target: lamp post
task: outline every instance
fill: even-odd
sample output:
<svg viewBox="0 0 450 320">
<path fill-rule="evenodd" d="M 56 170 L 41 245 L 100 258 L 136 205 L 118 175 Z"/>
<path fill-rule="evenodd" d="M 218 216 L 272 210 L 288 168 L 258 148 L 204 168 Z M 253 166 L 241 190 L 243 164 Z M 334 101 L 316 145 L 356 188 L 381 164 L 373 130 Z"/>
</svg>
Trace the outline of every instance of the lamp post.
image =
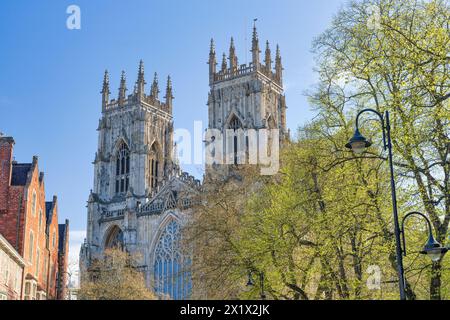
<svg viewBox="0 0 450 320">
<path fill-rule="evenodd" d="M 390 177 L 393 215 L 394 223 L 394 231 L 396 243 L 397 268 L 399 280 L 399 284 L 400 300 L 406 300 L 405 291 L 405 284 L 403 262 L 401 245 L 400 230 L 397 207 L 396 187 L 395 184 L 393 164 L 392 145 L 389 113 L 387 110 L 384 115 L 373 109 L 364 109 L 358 113 L 356 120 L 356 128 L 355 133 L 346 147 L 354 151 L 358 156 L 364 153 L 366 149 L 373 144 L 365 138 L 359 131 L 359 119 L 362 114 L 367 112 L 371 112 L 377 115 L 382 126 L 384 150 L 388 150 L 388 154 L 390 173 Z"/>
<path fill-rule="evenodd" d="M 383 140 L 384 151 L 388 150 L 388 155 L 390 174 L 391 191 L 394 223 L 394 229 L 396 244 L 397 267 L 399 282 L 400 300 L 406 300 L 405 289 L 405 280 L 403 264 L 403 253 L 406 257 L 406 245 L 404 231 L 404 224 L 406 219 L 413 215 L 418 215 L 425 219 L 428 225 L 429 237 L 428 241 L 421 253 L 429 256 L 433 262 L 439 261 L 448 250 L 447 248 L 443 248 L 435 239 L 433 236 L 431 223 L 425 215 L 419 212 L 413 212 L 406 215 L 403 219 L 401 228 L 400 228 L 398 216 L 396 190 L 394 175 L 392 148 L 391 131 L 389 113 L 387 110 L 384 115 L 373 109 L 364 109 L 358 113 L 356 120 L 356 129 L 354 135 L 346 146 L 348 148 L 352 150 L 355 154 L 360 155 L 364 153 L 366 149 L 373 144 L 363 136 L 359 130 L 359 119 L 362 114 L 367 112 L 371 112 L 377 115 L 382 126 Z M 402 246 L 401 239 L 403 242 L 403 251 Z"/>
<path fill-rule="evenodd" d="M 261 288 L 260 295 L 261 299 L 264 300 L 266 299 L 266 295 L 264 289 L 264 279 L 265 277 L 264 272 L 258 272 L 260 284 L 260 290 Z M 248 275 L 248 278 L 247 287 L 252 287 L 255 285 L 252 276 L 252 271 L 250 271 Z"/>
<path fill-rule="evenodd" d="M 428 229 L 428 240 L 424 248 L 420 253 L 426 255 L 428 255 L 433 262 L 437 262 L 441 260 L 446 253 L 448 252 L 448 248 L 442 247 L 440 243 L 436 241 L 433 235 L 431 222 L 425 215 L 419 212 L 411 212 L 404 217 L 402 221 L 401 229 L 403 249 L 404 256 L 408 255 L 406 249 L 405 232 L 404 225 L 407 219 L 412 216 L 417 216 L 421 217 L 426 220 Z"/>
</svg>

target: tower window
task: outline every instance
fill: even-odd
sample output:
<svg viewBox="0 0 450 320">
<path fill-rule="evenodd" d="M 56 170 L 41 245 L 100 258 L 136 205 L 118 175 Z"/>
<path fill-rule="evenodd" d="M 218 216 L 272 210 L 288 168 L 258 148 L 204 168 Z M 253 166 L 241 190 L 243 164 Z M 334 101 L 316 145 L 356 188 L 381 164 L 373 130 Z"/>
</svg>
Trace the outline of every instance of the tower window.
<svg viewBox="0 0 450 320">
<path fill-rule="evenodd" d="M 122 143 L 120 147 L 117 155 L 116 166 L 116 173 L 115 190 L 116 194 L 124 193 L 128 191 L 129 187 L 130 163 L 130 153 L 128 148 L 126 144 Z"/>
<path fill-rule="evenodd" d="M 233 116 L 233 117 L 229 123 L 229 129 L 231 129 L 235 131 L 235 133 L 233 139 L 233 147 L 232 145 L 233 159 L 234 165 L 238 165 L 238 153 L 239 153 L 237 131 L 242 128 L 242 125 L 240 120 L 235 116 Z"/>
<path fill-rule="evenodd" d="M 239 119 L 235 116 L 234 116 L 230 122 L 229 128 L 232 129 L 236 131 L 241 128 L 241 123 Z"/>
<path fill-rule="evenodd" d="M 160 179 L 159 178 L 160 155 L 155 144 L 153 144 L 151 149 L 150 156 L 149 164 L 150 168 L 150 178 L 149 185 L 151 189 L 153 189 L 157 186 Z"/>
</svg>

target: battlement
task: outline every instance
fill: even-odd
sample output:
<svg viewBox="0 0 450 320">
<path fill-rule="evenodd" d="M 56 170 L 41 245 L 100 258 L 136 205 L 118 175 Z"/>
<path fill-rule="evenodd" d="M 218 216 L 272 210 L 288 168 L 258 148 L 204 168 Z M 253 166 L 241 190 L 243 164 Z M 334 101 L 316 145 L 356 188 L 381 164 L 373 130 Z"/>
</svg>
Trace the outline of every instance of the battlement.
<svg viewBox="0 0 450 320">
<path fill-rule="evenodd" d="M 260 64 L 259 68 L 255 67 L 252 63 L 247 64 L 243 64 L 238 67 L 240 68 L 229 68 L 222 70 L 218 72 L 213 75 L 213 80 L 212 84 L 215 84 L 224 81 L 230 80 L 259 72 L 261 74 L 262 74 L 279 85 L 282 86 L 281 80 L 277 76 L 275 72 L 269 69 L 264 65 Z"/>
<path fill-rule="evenodd" d="M 271 49 L 268 41 L 266 41 L 266 45 L 264 63 L 260 63 L 260 56 L 259 41 L 256 26 L 253 27 L 252 46 L 252 63 L 238 65 L 238 59 L 236 55 L 236 51 L 233 38 L 231 40 L 228 58 L 224 52 L 220 70 L 217 70 L 217 63 L 215 47 L 213 38 L 211 40 L 209 58 L 209 75 L 210 85 L 229 80 L 249 75 L 258 73 L 263 75 L 277 84 L 282 88 L 282 73 L 283 69 L 279 47 L 277 44 L 276 50 L 275 65 L 273 69 L 272 66 Z"/>
<path fill-rule="evenodd" d="M 172 86 L 170 76 L 167 77 L 166 93 L 164 97 L 165 101 L 162 101 L 159 97 L 159 86 L 157 73 L 155 72 L 149 95 L 145 93 L 145 88 L 146 82 L 145 82 L 143 61 L 141 59 L 139 66 L 137 81 L 135 82 L 133 93 L 129 95 L 126 95 L 127 90 L 125 74 L 123 70 L 120 81 L 120 85 L 117 99 L 110 99 L 110 84 L 108 71 L 105 71 L 102 90 L 101 92 L 102 96 L 102 112 L 104 112 L 124 107 L 131 104 L 134 104 L 143 102 L 172 115 L 172 103 L 173 99 Z"/>
<path fill-rule="evenodd" d="M 121 103 L 116 99 L 112 99 L 107 103 L 106 107 L 106 111 L 118 109 L 122 107 L 126 107 L 127 105 L 131 105 L 135 104 L 139 102 L 143 102 L 152 106 L 156 108 L 167 112 L 169 108 L 168 109 L 168 105 L 164 102 L 156 99 L 150 95 L 143 94 L 145 95 L 139 100 L 137 94 L 132 94 L 134 95 L 128 95 L 126 99 Z"/>
</svg>

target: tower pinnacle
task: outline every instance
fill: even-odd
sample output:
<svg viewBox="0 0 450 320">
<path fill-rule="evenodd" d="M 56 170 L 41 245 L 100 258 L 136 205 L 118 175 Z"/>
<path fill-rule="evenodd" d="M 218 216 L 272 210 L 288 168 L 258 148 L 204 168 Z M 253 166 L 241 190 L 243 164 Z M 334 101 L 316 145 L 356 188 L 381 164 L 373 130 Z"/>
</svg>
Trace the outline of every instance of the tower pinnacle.
<svg viewBox="0 0 450 320">
<path fill-rule="evenodd" d="M 209 56 L 209 62 L 208 60 L 209 68 L 209 76 L 210 82 L 211 84 L 214 80 L 214 76 L 216 72 L 216 64 L 217 66 L 216 58 L 216 54 L 214 45 L 214 41 L 211 37 L 210 51 Z"/>
<path fill-rule="evenodd" d="M 234 41 L 233 37 L 231 37 L 229 53 L 230 67 L 233 72 L 236 68 L 237 70 L 238 62 L 235 50 Z"/>
<path fill-rule="evenodd" d="M 105 110 L 107 105 L 109 101 L 109 96 L 110 92 L 109 87 L 109 75 L 107 70 L 105 70 L 103 82 L 102 91 L 101 90 L 102 96 L 102 109 Z"/>
<path fill-rule="evenodd" d="M 172 88 L 172 84 L 170 74 L 167 79 L 166 94 L 164 98 L 165 98 L 166 104 L 168 110 L 167 110 L 171 115 L 172 111 L 172 102 L 174 98 L 173 95 Z"/>
<path fill-rule="evenodd" d="M 283 73 L 282 61 L 279 46 L 277 43 L 276 51 L 275 68 L 275 72 L 276 78 L 281 85 L 282 83 L 282 71 Z"/>
<path fill-rule="evenodd" d="M 252 38 L 252 51 L 251 49 L 252 55 L 252 61 L 254 66 L 255 66 L 258 70 L 260 66 L 260 60 L 259 55 L 260 53 L 258 36 L 256 27 L 256 23 L 257 19 L 254 19 L 253 33 Z"/>
<path fill-rule="evenodd" d="M 271 52 L 270 48 L 269 41 L 266 42 L 265 58 L 265 62 L 266 70 L 269 72 L 271 72 L 272 64 L 271 56 Z"/>
<path fill-rule="evenodd" d="M 154 99 L 156 100 L 159 99 L 159 90 L 158 77 L 156 71 L 154 74 L 154 79 L 151 87 L 151 91 L 150 96 Z"/>
<path fill-rule="evenodd" d="M 222 62 L 221 71 L 224 72 L 227 70 L 227 58 L 225 53 L 223 53 Z"/>
<path fill-rule="evenodd" d="M 138 76 L 136 84 L 136 91 L 138 98 L 138 100 L 142 100 L 144 96 L 144 89 L 146 82 L 145 83 L 144 72 L 144 65 L 142 60 L 140 60 L 138 72 Z"/>
<path fill-rule="evenodd" d="M 125 71 L 122 71 L 120 83 L 118 100 L 119 106 L 123 106 L 125 101 L 127 88 L 126 87 L 126 82 Z"/>
</svg>

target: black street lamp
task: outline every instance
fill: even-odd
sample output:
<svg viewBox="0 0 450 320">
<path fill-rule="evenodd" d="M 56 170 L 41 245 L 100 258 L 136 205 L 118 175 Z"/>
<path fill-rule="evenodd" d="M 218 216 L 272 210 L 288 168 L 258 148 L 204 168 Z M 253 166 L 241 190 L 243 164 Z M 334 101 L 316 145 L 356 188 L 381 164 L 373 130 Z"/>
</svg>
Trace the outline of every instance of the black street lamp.
<svg viewBox="0 0 450 320">
<path fill-rule="evenodd" d="M 356 120 L 356 129 L 354 135 L 346 146 L 348 148 L 354 151 L 358 156 L 364 153 L 366 149 L 372 145 L 372 143 L 359 133 L 359 119 L 362 114 L 366 112 L 371 112 L 376 114 L 379 118 L 382 127 L 384 150 L 388 150 L 391 186 L 391 190 L 394 224 L 394 229 L 396 244 L 397 267 L 398 271 L 400 298 L 402 300 L 406 300 L 405 291 L 405 283 L 402 253 L 399 222 L 398 218 L 397 203 L 396 191 L 394 175 L 392 149 L 391 133 L 389 113 L 387 110 L 384 115 L 373 109 L 364 109 L 358 113 Z"/>
<path fill-rule="evenodd" d="M 412 212 L 403 217 L 401 232 L 402 235 L 403 251 L 405 257 L 407 254 L 406 249 L 405 232 L 404 225 L 406 220 L 410 217 L 415 215 L 421 217 L 426 220 L 428 229 L 429 237 L 428 235 L 428 240 L 424 248 L 420 253 L 426 255 L 428 255 L 433 262 L 439 262 L 448 251 L 448 248 L 442 247 L 440 243 L 436 241 L 433 235 L 431 222 L 425 215 L 419 212 Z"/>
<path fill-rule="evenodd" d="M 260 295 L 261 299 L 264 300 L 266 299 L 266 295 L 264 289 L 264 279 L 265 277 L 264 272 L 258 272 L 260 283 L 260 290 L 261 288 Z M 248 275 L 248 278 L 247 287 L 252 287 L 255 285 L 253 279 L 252 275 L 252 271 L 250 271 Z"/>
</svg>

